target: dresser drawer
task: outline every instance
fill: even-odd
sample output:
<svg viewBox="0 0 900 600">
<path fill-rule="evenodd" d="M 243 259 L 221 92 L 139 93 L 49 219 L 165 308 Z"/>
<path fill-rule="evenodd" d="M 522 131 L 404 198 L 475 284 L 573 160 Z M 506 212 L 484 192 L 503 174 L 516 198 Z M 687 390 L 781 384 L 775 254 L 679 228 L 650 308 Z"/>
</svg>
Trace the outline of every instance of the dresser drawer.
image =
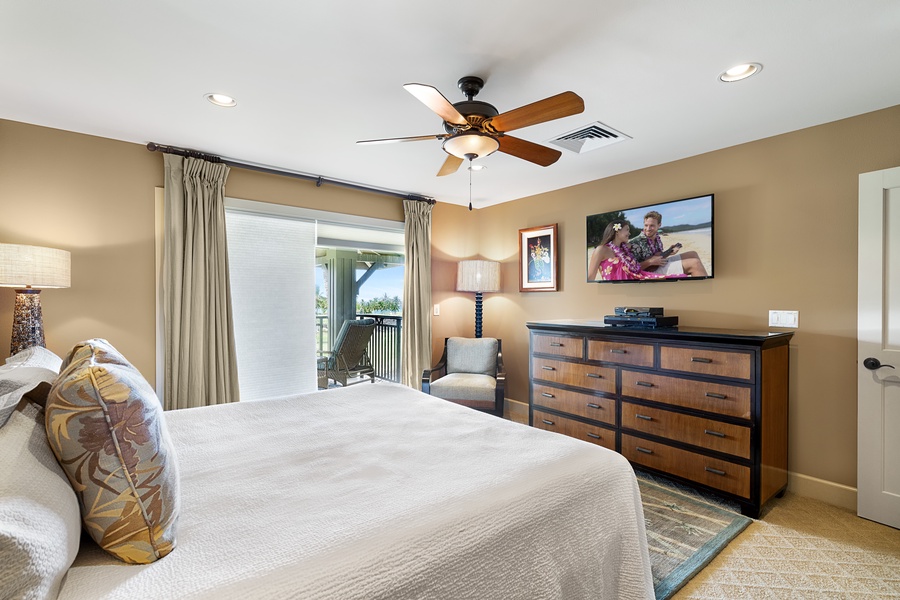
<svg viewBox="0 0 900 600">
<path fill-rule="evenodd" d="M 630 429 L 657 436 L 748 459 L 750 458 L 750 427 L 736 425 L 639 405 L 623 401 L 622 408 L 621 425 L 623 429 Z"/>
<path fill-rule="evenodd" d="M 578 337 L 554 336 L 538 334 L 533 335 L 533 352 L 535 353 L 555 355 L 581 359 L 584 353 L 584 337 Z"/>
<path fill-rule="evenodd" d="M 616 373 L 614 368 L 588 365 L 534 357 L 532 361 L 533 378 L 556 383 L 610 393 L 615 393 L 616 383 Z"/>
<path fill-rule="evenodd" d="M 594 396 L 533 383 L 533 404 L 607 423 L 612 425 L 616 424 L 616 403 L 614 399 Z"/>
<path fill-rule="evenodd" d="M 746 419 L 750 419 L 751 394 L 752 388 L 741 386 L 712 383 L 683 378 L 652 374 L 622 369 L 621 395 L 710 412 Z"/>
<path fill-rule="evenodd" d="M 631 462 L 678 476 L 745 498 L 750 497 L 750 471 L 748 467 L 709 457 L 696 453 L 679 449 L 673 447 L 623 434 L 622 439 L 622 454 Z"/>
<path fill-rule="evenodd" d="M 660 369 L 681 371 L 690 373 L 748 380 L 751 378 L 751 370 L 752 358 L 749 353 L 733 351 L 721 351 L 702 348 L 690 348 L 662 346 L 660 350 Z"/>
<path fill-rule="evenodd" d="M 654 345 L 645 344 L 588 339 L 588 360 L 603 361 L 627 365 L 651 367 L 654 365 Z"/>
<path fill-rule="evenodd" d="M 585 424 L 580 422 L 537 410 L 533 410 L 533 426 L 542 429 L 559 433 L 596 444 L 612 450 L 616 449 L 615 431 L 597 426 Z"/>
</svg>

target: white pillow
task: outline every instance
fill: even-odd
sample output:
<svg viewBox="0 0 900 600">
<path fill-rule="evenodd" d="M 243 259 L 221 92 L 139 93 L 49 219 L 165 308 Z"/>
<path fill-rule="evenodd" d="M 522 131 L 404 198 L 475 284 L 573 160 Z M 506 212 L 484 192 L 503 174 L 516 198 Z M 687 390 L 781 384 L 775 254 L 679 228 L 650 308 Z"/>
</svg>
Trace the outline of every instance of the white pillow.
<svg viewBox="0 0 900 600">
<path fill-rule="evenodd" d="M 21 408 L 12 413 L 7 425 L 0 430 L 0 590 L 3 598 L 56 598 L 61 581 L 77 555 L 81 533 L 81 519 L 77 498 L 49 446 L 43 422 L 43 412 L 36 406 L 23 401 Z"/>
<path fill-rule="evenodd" d="M 40 405 L 44 404 L 51 385 L 58 376 L 58 372 L 45 367 L 35 366 L 21 366 L 19 364 L 0 366 L 0 429 L 4 426 L 23 396 L 29 395 L 31 399 Z"/>
<path fill-rule="evenodd" d="M 41 367 L 53 370 L 57 373 L 60 371 L 62 359 L 51 351 L 43 347 L 37 346 L 32 346 L 6 359 L 6 367 L 0 366 L 0 374 L 7 367 L 19 367 L 23 366 L 32 367 Z"/>
</svg>

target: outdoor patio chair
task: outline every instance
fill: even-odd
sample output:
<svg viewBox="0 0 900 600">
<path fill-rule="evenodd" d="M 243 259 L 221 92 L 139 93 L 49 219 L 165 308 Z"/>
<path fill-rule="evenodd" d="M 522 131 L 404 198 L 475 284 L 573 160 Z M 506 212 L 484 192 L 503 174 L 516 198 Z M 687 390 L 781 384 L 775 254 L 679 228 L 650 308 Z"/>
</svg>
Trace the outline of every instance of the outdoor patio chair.
<svg viewBox="0 0 900 600">
<path fill-rule="evenodd" d="M 492 338 L 470 338 L 452 337 L 445 339 L 445 345 L 442 357 L 432 369 L 423 371 L 422 382 L 422 390 L 426 393 L 443 399 L 503 417 L 506 376 L 503 365 L 501 347 L 501 340 Z"/>
<path fill-rule="evenodd" d="M 368 354 L 367 348 L 375 328 L 375 320 L 371 318 L 354 320 L 345 320 L 335 340 L 333 350 L 320 352 L 317 361 L 317 383 L 319 389 L 327 388 L 330 380 L 342 386 L 350 385 L 367 380 L 361 379 L 348 384 L 348 380 L 352 378 L 367 377 L 374 383 L 375 377 L 375 371 Z"/>
</svg>

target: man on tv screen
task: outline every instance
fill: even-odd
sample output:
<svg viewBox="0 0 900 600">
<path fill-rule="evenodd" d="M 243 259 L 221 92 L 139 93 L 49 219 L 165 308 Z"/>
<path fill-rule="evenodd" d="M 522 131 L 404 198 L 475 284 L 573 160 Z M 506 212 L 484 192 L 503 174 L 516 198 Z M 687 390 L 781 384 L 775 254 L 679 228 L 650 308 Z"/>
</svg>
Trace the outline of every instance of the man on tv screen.
<svg viewBox="0 0 900 600">
<path fill-rule="evenodd" d="M 708 277 L 708 272 L 695 251 L 689 251 L 679 254 L 682 247 L 682 243 L 675 243 L 665 248 L 659 232 L 663 218 L 659 212 L 652 210 L 645 214 L 643 222 L 643 229 L 639 235 L 629 240 L 629 245 L 633 255 L 640 264 L 641 269 L 663 275 L 685 274 L 690 277 Z"/>
</svg>

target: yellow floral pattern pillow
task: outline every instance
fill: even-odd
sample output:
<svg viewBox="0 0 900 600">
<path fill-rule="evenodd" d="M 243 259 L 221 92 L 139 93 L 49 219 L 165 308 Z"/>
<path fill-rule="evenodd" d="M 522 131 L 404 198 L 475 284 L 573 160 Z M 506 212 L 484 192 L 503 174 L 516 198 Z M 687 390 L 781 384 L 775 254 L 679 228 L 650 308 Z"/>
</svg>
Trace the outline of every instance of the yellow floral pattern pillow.
<svg viewBox="0 0 900 600">
<path fill-rule="evenodd" d="M 175 547 L 175 532 L 179 510 L 179 482 L 176 457 L 165 426 L 162 407 L 151 386 L 131 364 L 106 340 L 94 339 L 76 345 L 63 362 L 60 375 L 50 391 L 45 412 L 47 432 L 51 447 L 78 496 L 85 529 L 102 548 L 119 559 L 129 563 L 147 564 L 165 556 Z"/>
</svg>

